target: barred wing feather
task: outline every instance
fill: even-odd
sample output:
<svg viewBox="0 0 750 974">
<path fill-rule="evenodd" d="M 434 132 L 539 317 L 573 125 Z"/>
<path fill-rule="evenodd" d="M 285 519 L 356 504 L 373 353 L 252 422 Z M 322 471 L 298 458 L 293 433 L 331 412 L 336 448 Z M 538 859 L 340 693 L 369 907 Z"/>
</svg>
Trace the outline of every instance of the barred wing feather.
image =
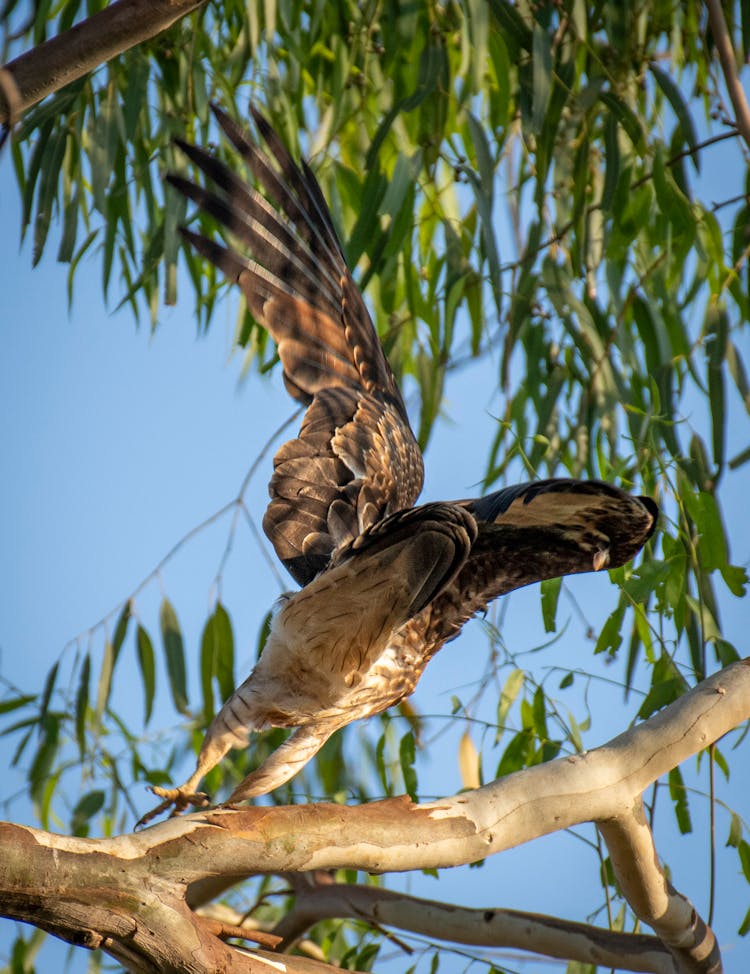
<svg viewBox="0 0 750 974">
<path fill-rule="evenodd" d="M 651 498 L 633 495 L 606 482 L 553 478 L 504 488 L 479 499 L 457 502 L 476 517 L 478 533 L 470 554 L 461 570 L 432 604 L 423 639 L 440 644 L 455 636 L 465 622 L 499 596 L 535 582 L 567 575 L 618 567 L 630 561 L 654 533 L 659 509 Z"/>
<path fill-rule="evenodd" d="M 214 107 L 216 118 L 266 195 L 248 185 L 223 162 L 202 149 L 178 140 L 179 147 L 204 173 L 211 188 L 201 187 L 178 175 L 169 174 L 168 181 L 224 227 L 233 243 L 228 246 L 185 229 L 184 235 L 194 248 L 240 285 L 251 312 L 276 341 L 288 391 L 308 408 L 298 437 L 283 445 L 276 455 L 264 528 L 278 555 L 299 583 L 305 585 L 327 566 L 332 553 L 389 514 L 413 504 L 422 488 L 423 472 L 422 458 L 409 424 L 403 400 L 362 297 L 351 276 L 316 179 L 306 165 L 298 167 L 266 120 L 254 109 L 252 115 L 274 161 L 274 165 L 224 112 Z"/>
</svg>

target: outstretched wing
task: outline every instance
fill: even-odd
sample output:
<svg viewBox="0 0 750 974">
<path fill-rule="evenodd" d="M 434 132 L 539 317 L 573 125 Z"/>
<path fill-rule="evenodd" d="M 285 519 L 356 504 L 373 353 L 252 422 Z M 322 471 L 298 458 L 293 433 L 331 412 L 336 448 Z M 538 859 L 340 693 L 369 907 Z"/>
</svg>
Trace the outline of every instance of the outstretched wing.
<svg viewBox="0 0 750 974">
<path fill-rule="evenodd" d="M 506 488 L 479 499 L 457 502 L 476 517 L 478 533 L 467 560 L 451 584 L 433 601 L 424 620 L 426 642 L 436 648 L 458 633 L 465 622 L 499 596 L 534 582 L 566 575 L 621 566 L 633 558 L 653 533 L 658 517 L 658 507 L 651 498 L 631 495 L 619 488 L 603 482 L 566 479 L 549 479 Z"/>
<path fill-rule="evenodd" d="M 222 110 L 213 107 L 218 122 L 247 165 L 263 194 L 247 184 L 228 167 L 203 149 L 178 141 L 180 148 L 202 170 L 212 188 L 203 188 L 171 173 L 168 181 L 225 227 L 237 250 L 187 230 L 182 231 L 194 247 L 241 287 L 253 317 L 268 330 L 277 345 L 289 394 L 308 406 L 298 437 L 284 444 L 276 455 L 264 528 L 280 558 L 302 586 L 327 566 L 332 553 L 396 510 L 413 505 L 424 481 L 422 458 L 408 421 L 404 403 L 361 295 L 349 271 L 318 183 L 304 161 L 299 168 L 262 114 L 251 108 L 255 123 L 268 148 L 270 159 Z"/>
</svg>

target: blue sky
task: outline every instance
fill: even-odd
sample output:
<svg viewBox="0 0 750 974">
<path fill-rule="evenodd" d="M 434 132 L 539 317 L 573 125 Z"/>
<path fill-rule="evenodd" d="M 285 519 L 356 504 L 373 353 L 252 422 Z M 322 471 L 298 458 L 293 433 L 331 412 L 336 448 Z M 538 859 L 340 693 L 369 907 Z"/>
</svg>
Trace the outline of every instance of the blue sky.
<svg viewBox="0 0 750 974">
<path fill-rule="evenodd" d="M 66 644 L 99 651 L 101 640 L 89 641 L 88 630 L 130 594 L 179 538 L 234 497 L 247 470 L 272 431 L 294 410 L 276 375 L 239 382 L 241 359 L 231 354 L 235 315 L 228 302 L 218 309 L 209 336 L 197 338 L 187 287 L 177 307 L 166 311 L 155 334 L 136 329 L 128 312 L 111 315 L 102 299 L 97 262 L 79 268 L 72 314 L 67 313 L 66 268 L 53 262 L 54 248 L 33 271 L 28 247 L 18 248 L 19 206 L 7 152 L 0 159 L 0 274 L 3 296 L 0 335 L 0 676 L 33 691 Z M 578 838 L 562 834 L 496 857 L 481 870 L 452 871 L 442 884 L 421 876 L 395 877 L 393 884 L 420 894 L 477 906 L 506 906 L 581 918 L 600 903 L 595 861 Z M 448 381 L 444 420 L 428 450 L 425 500 L 475 494 L 494 432 L 496 360 L 468 367 Z M 161 591 L 174 602 L 193 657 L 213 594 L 212 582 L 227 536 L 228 518 L 191 541 L 137 599 L 138 610 L 152 631 Z M 528 660 L 538 680 L 572 657 L 595 676 L 587 698 L 595 718 L 586 746 L 599 745 L 628 725 L 638 705 L 606 682 L 622 675 L 593 657 L 572 602 L 563 598 L 559 617 L 571 626 L 559 643 Z M 250 670 L 260 620 L 281 589 L 249 530 L 241 526 L 223 584 L 223 597 L 234 619 L 239 675 Z M 422 712 L 448 714 L 452 693 L 467 701 L 486 674 L 487 640 L 477 623 L 431 663 L 414 700 Z M 708 859 L 705 804 L 695 799 L 695 834 L 675 846 L 668 836 L 669 813 L 662 815 L 665 857 L 673 856 L 674 884 L 706 911 Z M 720 859 L 718 931 L 726 950 L 728 971 L 750 966 L 750 946 L 735 933 L 750 902 L 734 854 Z M 545 642 L 536 590 L 515 593 L 502 607 L 504 640 L 516 651 L 530 650 Z M 448 795 L 461 786 L 457 763 L 459 728 L 434 739 L 419 771 L 424 792 Z M 615 595 L 604 577 L 574 579 L 568 587 L 593 625 L 601 624 Z M 736 563 L 748 564 L 750 539 L 741 486 L 747 475 L 741 471 L 727 497 Z M 742 653 L 748 615 L 744 603 L 725 601 L 725 628 Z M 253 481 L 249 504 L 259 526 L 265 504 L 270 456 Z M 119 686 L 119 702 L 137 717 L 141 705 L 139 685 Z M 152 725 L 168 739 L 176 716 L 164 699 Z M 722 794 L 725 800 L 747 810 L 746 795 L 736 779 Z M 3 813 L 33 823 L 27 803 L 15 800 Z M 12 938 L 13 925 L 0 922 L 0 964 Z M 22 779 L 11 770 L 6 776 L 6 798 L 22 787 Z M 580 718 L 584 704 L 579 693 L 562 699 Z M 441 970 L 462 971 L 466 962 L 458 957 L 442 962 Z M 0 759 L 7 768 L 12 752 L 10 742 L 0 738 Z M 498 759 L 494 751 L 487 756 L 486 771 L 491 774 Z M 150 806 L 148 795 L 134 795 L 141 810 Z M 726 836 L 726 820 L 720 818 L 718 846 Z M 582 878 L 571 896 L 571 874 Z M 707 787 L 704 774 L 694 780 L 697 788 Z M 402 956 L 392 970 L 410 966 Z M 742 350 L 750 357 L 747 335 Z"/>
</svg>

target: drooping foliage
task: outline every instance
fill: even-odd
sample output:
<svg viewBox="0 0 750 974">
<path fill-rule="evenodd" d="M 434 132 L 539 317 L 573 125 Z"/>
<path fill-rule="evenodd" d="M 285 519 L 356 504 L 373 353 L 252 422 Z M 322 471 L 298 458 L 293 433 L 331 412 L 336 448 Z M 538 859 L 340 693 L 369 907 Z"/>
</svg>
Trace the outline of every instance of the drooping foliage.
<svg viewBox="0 0 750 974">
<path fill-rule="evenodd" d="M 105 298 L 158 329 L 163 304 L 191 303 L 201 331 L 209 328 L 225 282 L 179 241 L 179 224 L 201 220 L 163 180 L 165 171 L 185 165 L 170 143 L 175 135 L 225 151 L 210 118 L 212 100 L 244 120 L 249 99 L 263 108 L 284 138 L 316 171 L 397 376 L 419 394 L 415 428 L 424 447 L 438 418 L 446 372 L 500 347 L 497 381 L 504 401 L 483 478 L 488 487 L 511 476 L 566 474 L 612 480 L 657 497 L 665 510 L 659 535 L 640 567 L 613 571 L 612 612 L 597 637 L 596 652 L 620 658 L 626 688 L 639 664 L 649 667 L 650 685 L 636 716 L 645 717 L 739 654 L 722 632 L 721 604 L 744 594 L 745 570 L 734 563 L 723 511 L 723 489 L 750 462 L 750 388 L 744 356 L 750 319 L 750 182 L 748 150 L 735 126 L 704 6 L 696 0 L 510 2 L 372 2 L 280 0 L 256 4 L 227 0 L 204 8 L 50 97 L 26 114 L 10 142 L 23 208 L 23 233 L 33 235 L 35 260 L 51 248 L 68 265 L 72 314 L 77 274 L 94 253 Z M 165 597 L 159 617 L 163 662 L 148 622 L 134 612 L 138 597 L 114 614 L 111 637 L 75 659 L 62 707 L 53 667 L 45 686 L 7 695 L 3 719 L 18 737 L 17 759 L 27 763 L 30 793 L 46 823 L 69 769 L 98 757 L 100 782 L 75 803 L 69 825 L 75 831 L 122 828 L 124 778 L 164 783 L 177 754 L 159 765 L 108 704 L 120 652 L 136 655 L 148 720 L 159 680 L 167 680 L 175 710 L 191 718 L 188 744 L 198 747 L 201 731 L 235 683 L 231 606 L 215 603 L 198 646 L 186 646 L 175 609 Z M 498 726 L 517 711 L 515 729 L 494 760 L 503 774 L 580 745 L 580 727 L 551 731 L 552 710 L 543 688 L 511 669 L 498 703 Z M 353 789 L 345 773 L 342 740 L 333 740 L 313 771 L 315 793 L 417 791 L 414 717 L 414 726 L 397 742 L 398 773 L 383 759 L 388 744 L 377 728 L 367 767 Z M 104 3 L 40 3 L 20 32 L 14 4 L 5 4 L 6 57 L 62 31 Z M 235 337 L 253 369 L 272 368 L 275 349 L 240 306 Z M 208 790 L 221 791 L 222 773 L 236 781 L 277 742 L 275 733 L 215 771 Z M 750 52 L 750 24 L 744 4 L 727 3 L 724 14 L 740 61 Z M 677 770 L 669 782 L 679 829 L 690 829 L 688 801 Z M 544 625 L 554 631 L 559 583 L 542 587 Z M 729 838 L 749 878 L 750 849 L 735 816 Z M 102 745 L 102 727 L 124 742 L 128 760 L 120 763 Z M 189 699 L 186 672 L 198 658 L 201 699 Z M 330 954 L 341 959 L 345 948 L 328 929 Z"/>
</svg>

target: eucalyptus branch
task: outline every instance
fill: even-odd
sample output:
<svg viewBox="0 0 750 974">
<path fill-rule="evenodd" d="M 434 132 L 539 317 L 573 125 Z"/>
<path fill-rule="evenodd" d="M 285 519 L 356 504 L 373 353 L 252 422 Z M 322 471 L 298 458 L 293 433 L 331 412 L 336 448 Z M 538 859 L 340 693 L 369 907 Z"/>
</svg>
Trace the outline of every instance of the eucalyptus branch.
<svg viewBox="0 0 750 974">
<path fill-rule="evenodd" d="M 253 873 L 285 874 L 347 868 L 378 872 L 445 867 L 469 863 L 550 833 L 591 820 L 604 836 L 622 891 L 638 916 L 650 924 L 673 957 L 672 966 L 658 966 L 665 952 L 656 946 L 649 968 L 630 956 L 630 969 L 687 974 L 714 974 L 722 968 L 714 936 L 689 901 L 666 882 L 642 808 L 641 795 L 655 780 L 750 717 L 750 662 L 749 658 L 715 674 L 656 715 L 595 750 L 531 767 L 469 792 L 418 805 L 403 797 L 353 807 L 330 804 L 271 807 L 222 807 L 167 821 L 136 834 L 104 839 L 72 838 L 10 823 L 0 824 L 0 915 L 28 921 L 72 941 L 100 947 L 119 960 L 135 956 L 160 958 L 162 969 L 257 971 L 274 955 L 241 953 L 216 938 L 222 924 L 208 923 L 190 909 L 191 889 L 205 890 L 206 880 L 225 875 L 239 880 Z M 424 923 L 436 937 L 432 906 L 417 904 L 408 925 L 396 920 L 391 900 L 383 896 L 378 921 L 410 928 Z M 562 950 L 560 935 L 551 929 L 549 918 L 537 918 L 539 937 L 526 941 L 525 949 Z M 455 934 L 481 925 L 471 910 L 456 925 Z M 303 974 L 300 957 L 284 958 L 287 971 Z M 559 921 L 572 938 L 585 932 Z M 514 922 L 510 915 L 497 922 L 507 932 Z M 289 938 L 301 932 L 297 923 Z"/>
<path fill-rule="evenodd" d="M 660 864 L 651 829 L 645 816 L 642 801 L 639 796 L 630 810 L 626 810 L 611 819 L 598 822 L 598 827 L 608 847 L 611 862 L 624 896 L 639 919 L 651 926 L 673 955 L 680 971 L 700 970 L 712 974 L 721 970 L 721 960 L 718 945 L 710 927 L 698 914 L 688 899 L 676 891 L 668 881 Z"/>
<path fill-rule="evenodd" d="M 201 7 L 207 0 L 118 0 L 104 9 L 60 34 L 22 54 L 2 68 L 10 77 L 14 86 L 14 96 L 12 102 L 6 97 L 8 86 L 0 86 L 0 124 L 11 125 L 21 113 L 44 98 L 127 50 L 158 35 L 187 14 Z"/>
<path fill-rule="evenodd" d="M 669 974 L 673 969 L 671 954 L 657 937 L 619 932 L 538 914 L 494 907 L 473 909 L 449 905 L 378 887 L 336 883 L 321 883 L 300 876 L 308 881 L 295 883 L 295 906 L 273 930 L 284 938 L 279 949 L 289 949 L 310 926 L 326 918 L 349 918 L 375 925 L 383 924 L 436 940 L 479 946 L 533 951 L 546 956 L 625 970 Z"/>
</svg>

